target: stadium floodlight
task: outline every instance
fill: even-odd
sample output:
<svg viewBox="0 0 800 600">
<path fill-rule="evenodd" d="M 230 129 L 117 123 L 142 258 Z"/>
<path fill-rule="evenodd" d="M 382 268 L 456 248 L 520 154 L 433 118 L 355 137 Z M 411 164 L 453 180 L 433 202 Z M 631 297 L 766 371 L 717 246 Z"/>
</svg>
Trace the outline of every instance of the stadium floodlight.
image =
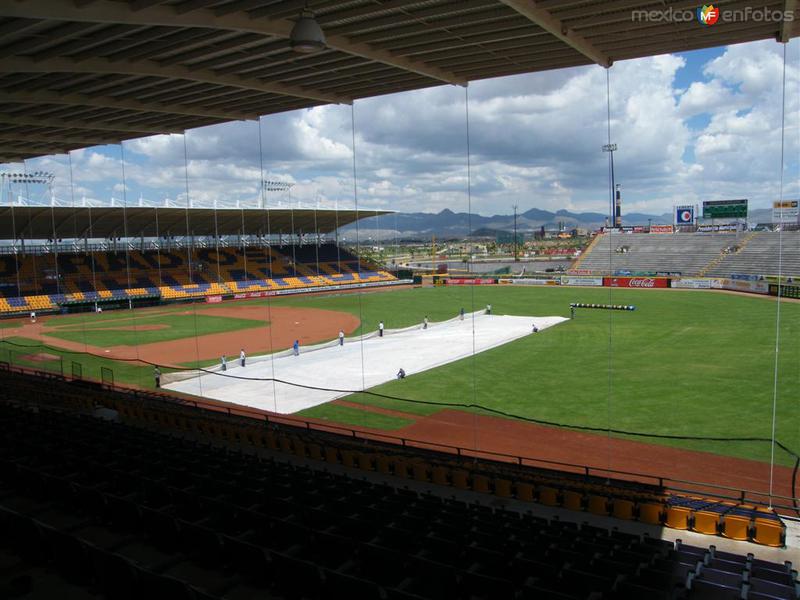
<svg viewBox="0 0 800 600">
<path fill-rule="evenodd" d="M 290 190 L 294 185 L 294 183 L 275 180 L 263 180 L 264 191 L 269 191 L 284 192 Z"/>
<path fill-rule="evenodd" d="M 29 173 L 21 172 L 6 172 L 0 173 L 0 179 L 4 184 L 7 180 L 9 184 L 33 184 L 50 185 L 53 181 L 55 177 L 54 173 L 46 171 L 37 171 Z"/>
<path fill-rule="evenodd" d="M 316 20 L 312 11 L 306 6 L 291 31 L 289 40 L 291 48 L 297 53 L 308 54 L 316 52 L 326 47 L 326 39 L 324 33 Z"/>
<path fill-rule="evenodd" d="M 614 192 L 616 188 L 615 184 L 614 161 L 613 156 L 615 151 L 617 151 L 617 143 L 610 143 L 602 146 L 602 151 L 610 153 L 610 172 L 611 176 L 610 189 L 610 207 L 609 214 L 610 218 L 609 223 L 611 227 L 614 227 L 616 223 L 615 212 L 615 196 Z"/>
</svg>

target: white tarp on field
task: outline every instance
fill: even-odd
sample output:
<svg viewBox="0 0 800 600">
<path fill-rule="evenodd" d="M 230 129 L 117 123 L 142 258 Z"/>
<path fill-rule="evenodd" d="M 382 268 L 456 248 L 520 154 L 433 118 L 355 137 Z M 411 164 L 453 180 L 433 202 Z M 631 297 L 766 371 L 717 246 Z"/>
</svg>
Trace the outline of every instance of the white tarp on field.
<svg viewBox="0 0 800 600">
<path fill-rule="evenodd" d="M 533 317 L 475 314 L 439 323 L 433 323 L 424 331 L 420 325 L 400 330 L 387 331 L 383 338 L 373 334 L 346 339 L 344 346 L 326 344 L 296 356 L 286 352 L 249 360 L 243 369 L 232 359 L 225 374 L 217 372 L 189 372 L 182 374 L 185 379 L 163 386 L 171 390 L 287 414 L 325 403 L 348 394 L 352 391 L 366 389 L 393 380 L 402 366 L 408 376 L 470 356 L 473 351 L 481 352 L 533 333 L 534 324 L 540 331 L 567 320 L 562 317 Z M 286 383 L 267 381 L 273 377 Z M 310 388 L 327 388 L 331 391 Z"/>
</svg>

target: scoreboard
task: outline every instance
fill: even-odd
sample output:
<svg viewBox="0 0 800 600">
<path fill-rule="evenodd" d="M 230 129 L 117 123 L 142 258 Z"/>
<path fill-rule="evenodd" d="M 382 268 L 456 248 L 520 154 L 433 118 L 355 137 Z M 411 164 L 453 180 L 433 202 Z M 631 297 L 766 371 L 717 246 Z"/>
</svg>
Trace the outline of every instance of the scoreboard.
<svg viewBox="0 0 800 600">
<path fill-rule="evenodd" d="M 703 201 L 703 219 L 709 219 L 738 218 L 747 218 L 748 210 L 748 199 L 737 199 L 739 200 L 707 201 Z"/>
</svg>

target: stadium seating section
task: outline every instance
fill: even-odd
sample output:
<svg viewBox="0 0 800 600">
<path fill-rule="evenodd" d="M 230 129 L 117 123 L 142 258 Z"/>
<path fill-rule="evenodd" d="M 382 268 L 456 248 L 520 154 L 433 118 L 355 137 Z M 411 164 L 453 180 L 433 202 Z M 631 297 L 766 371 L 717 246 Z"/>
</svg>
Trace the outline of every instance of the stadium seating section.
<svg viewBox="0 0 800 600">
<path fill-rule="evenodd" d="M 245 248 L 196 249 L 189 255 L 185 252 L 134 251 L 49 254 L 31 254 L 18 261 L 14 256 L 0 256 L 0 314 L 54 310 L 61 304 L 153 297 L 174 300 L 206 296 L 297 289 L 365 282 L 372 283 L 394 280 L 393 276 L 373 265 L 360 261 L 355 255 L 333 244 L 324 244 L 317 246 L 285 246 L 269 248 Z"/>
<path fill-rule="evenodd" d="M 0 369 L 0 560 L 1 597 L 140 598 L 200 599 L 219 598 L 487 599 L 601 599 L 748 598 L 766 600 L 797 598 L 796 572 L 790 563 L 778 564 L 730 553 L 592 526 L 432 493 L 423 493 L 362 475 L 356 468 L 480 490 L 544 502 L 549 487 L 534 482 L 525 487 L 462 465 L 458 470 L 435 465 L 430 455 L 405 448 L 395 454 L 338 436 L 206 412 L 145 393 L 111 391 L 53 379 L 47 382 L 24 375 Z M 598 486 L 586 489 L 589 510 L 611 511 L 616 491 Z M 122 422 L 106 421 L 88 415 L 97 404 L 119 408 Z M 681 515 L 693 514 L 696 527 L 703 507 L 685 503 Z M 630 505 L 613 505 L 623 518 L 631 518 Z M 31 398 L 43 401 L 31 411 Z"/>
<path fill-rule="evenodd" d="M 680 273 L 684 275 L 702 275 L 712 277 L 728 277 L 732 274 L 741 274 L 771 276 L 780 273 L 790 276 L 800 276 L 800 232 L 796 231 L 782 232 L 700 233 L 657 234 L 607 234 L 599 236 L 577 264 L 580 269 L 605 274 L 616 271 Z"/>
</svg>

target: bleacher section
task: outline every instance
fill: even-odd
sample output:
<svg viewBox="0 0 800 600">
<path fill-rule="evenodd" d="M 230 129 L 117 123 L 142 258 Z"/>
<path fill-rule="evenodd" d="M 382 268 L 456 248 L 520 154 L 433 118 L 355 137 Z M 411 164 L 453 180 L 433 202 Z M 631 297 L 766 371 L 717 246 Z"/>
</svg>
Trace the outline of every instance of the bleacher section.
<svg viewBox="0 0 800 600">
<path fill-rule="evenodd" d="M 791 563 L 779 564 L 705 547 L 697 547 L 590 525 L 539 517 L 532 513 L 415 491 L 324 467 L 331 462 L 349 467 L 356 451 L 347 449 L 347 440 L 333 435 L 312 441 L 301 429 L 293 433 L 251 421 L 248 429 L 177 405 L 172 414 L 129 393 L 126 401 L 118 393 L 49 381 L 47 402 L 84 405 L 125 403 L 150 424 L 179 433 L 179 438 L 130 424 L 110 422 L 46 406 L 24 409 L 43 382 L 5 371 L 0 376 L 0 528 L 0 595 L 23 598 L 66 597 L 127 599 L 292 598 L 351 598 L 355 600 L 482 599 L 633 600 L 742 598 L 780 600 L 797 599 L 797 581 Z M 210 445 L 193 437 L 197 424 L 220 445 Z"/>
<path fill-rule="evenodd" d="M 373 265 L 362 262 L 353 254 L 331 243 L 318 246 L 287 246 L 267 248 L 245 248 L 197 249 L 191 253 L 146 251 L 114 252 L 95 252 L 84 254 L 62 254 L 28 255 L 18 260 L 6 255 L 0 262 L 0 314 L 55 310 L 59 304 L 132 299 L 148 297 L 176 300 L 207 296 L 278 290 L 290 290 L 364 282 L 375 283 L 394 280 L 393 276 Z"/>
<path fill-rule="evenodd" d="M 590 252 L 582 258 L 580 265 L 581 270 L 588 270 L 598 274 L 608 274 L 616 271 L 680 273 L 684 275 L 696 275 L 726 248 L 736 243 L 736 234 L 603 234 L 591 248 Z"/>
<path fill-rule="evenodd" d="M 795 277 L 800 276 L 800 231 L 788 231 L 783 233 L 769 232 L 755 232 L 743 247 L 737 252 L 724 255 L 721 261 L 705 274 L 711 277 L 727 277 L 733 274 L 741 274 L 771 276 L 781 274 Z"/>
<path fill-rule="evenodd" d="M 789 231 L 782 234 L 775 232 L 725 233 L 632 234 L 604 234 L 598 237 L 579 261 L 580 270 L 601 274 L 620 271 L 655 273 L 659 272 L 712 277 L 728 277 L 732 274 L 741 274 L 771 276 L 777 275 L 780 269 L 785 276 L 800 276 L 800 232 Z M 779 266 L 779 249 L 782 254 L 782 264 Z"/>
</svg>

